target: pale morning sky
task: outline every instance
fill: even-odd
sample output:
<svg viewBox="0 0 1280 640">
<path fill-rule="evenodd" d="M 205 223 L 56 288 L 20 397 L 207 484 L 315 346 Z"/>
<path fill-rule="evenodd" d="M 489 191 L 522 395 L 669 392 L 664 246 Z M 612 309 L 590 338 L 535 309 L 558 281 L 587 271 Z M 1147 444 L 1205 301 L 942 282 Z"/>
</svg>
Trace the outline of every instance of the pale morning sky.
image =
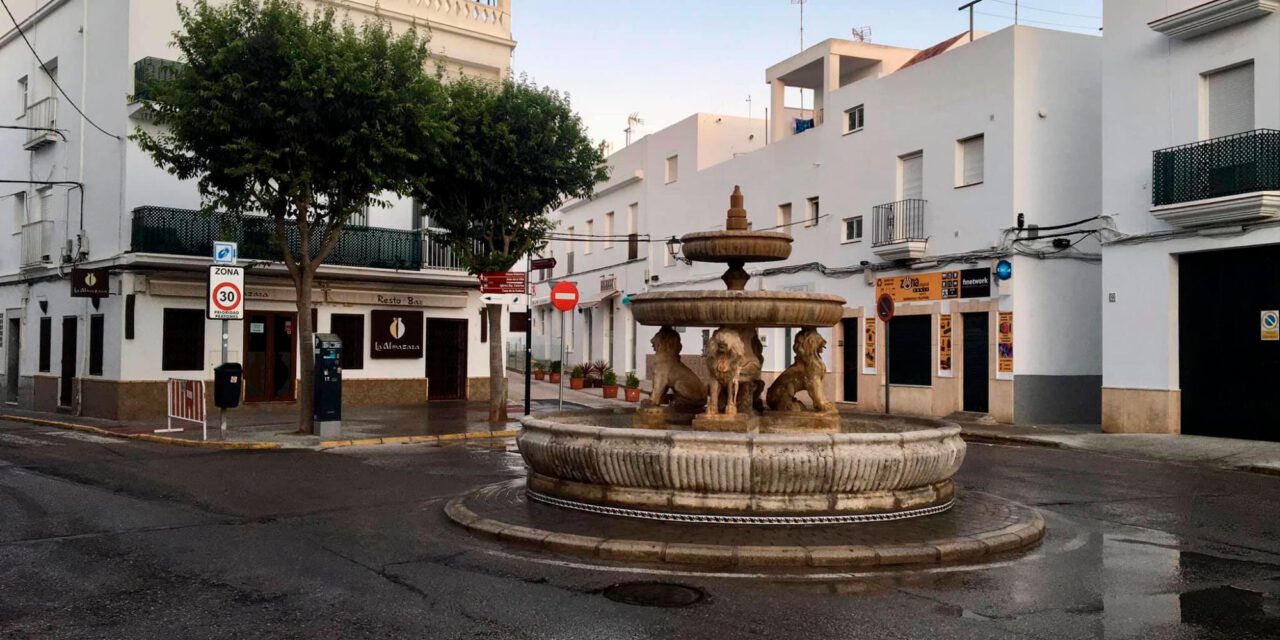
<svg viewBox="0 0 1280 640">
<path fill-rule="evenodd" d="M 635 137 L 656 131 L 698 111 L 747 116 L 747 96 L 752 98 L 751 115 L 762 118 L 769 99 L 763 73 L 767 67 L 799 51 L 800 7 L 786 0 L 516 0 L 512 27 L 518 43 L 513 62 L 516 73 L 526 73 L 537 82 L 570 92 L 574 108 L 582 115 L 594 140 L 606 139 L 620 149 L 628 113 L 638 112 L 645 122 Z M 804 39 L 806 46 L 830 37 L 849 38 L 853 27 L 871 27 L 871 42 L 922 49 L 968 29 L 967 12 L 957 11 L 963 0 L 807 0 L 804 6 Z M 1032 0 L 1019 3 L 1019 21 L 1025 25 L 1100 35 L 1102 0 Z M 1013 23 L 1014 0 L 984 0 L 977 6 L 976 29 L 996 32 Z"/>
</svg>

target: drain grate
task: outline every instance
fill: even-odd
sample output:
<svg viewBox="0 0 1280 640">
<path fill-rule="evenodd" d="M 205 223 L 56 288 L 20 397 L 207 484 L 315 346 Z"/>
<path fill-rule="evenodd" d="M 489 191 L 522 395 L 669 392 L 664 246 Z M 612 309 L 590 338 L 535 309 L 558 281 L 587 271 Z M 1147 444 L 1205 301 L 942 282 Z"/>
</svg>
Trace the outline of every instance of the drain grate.
<svg viewBox="0 0 1280 640">
<path fill-rule="evenodd" d="M 610 600 L 625 604 L 640 606 L 672 608 L 690 606 L 703 600 L 706 596 L 705 592 L 697 588 L 675 583 L 651 582 L 646 581 L 615 584 L 603 590 L 603 595 Z"/>
</svg>

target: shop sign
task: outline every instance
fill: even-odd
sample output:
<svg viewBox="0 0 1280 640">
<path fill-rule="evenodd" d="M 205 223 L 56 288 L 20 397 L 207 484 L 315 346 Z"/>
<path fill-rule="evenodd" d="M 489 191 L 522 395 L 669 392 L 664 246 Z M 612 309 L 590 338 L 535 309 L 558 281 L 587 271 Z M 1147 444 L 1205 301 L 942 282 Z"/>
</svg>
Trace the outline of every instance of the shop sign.
<svg viewBox="0 0 1280 640">
<path fill-rule="evenodd" d="M 1274 310 L 1265 310 L 1261 312 L 1260 328 L 1261 332 L 1261 340 L 1266 341 L 1275 341 L 1280 340 L 1280 311 Z"/>
<path fill-rule="evenodd" d="M 602 276 L 600 280 L 600 292 L 605 293 L 617 291 L 617 280 L 616 276 L 609 275 L 611 276 Z"/>
<path fill-rule="evenodd" d="M 953 342 L 952 329 L 952 316 L 948 312 L 938 316 L 938 333 L 939 337 L 938 358 L 938 371 L 939 377 L 952 377 Z"/>
<path fill-rule="evenodd" d="M 863 318 L 864 333 L 863 362 L 863 373 L 872 374 L 876 373 L 877 361 L 877 339 L 876 332 L 877 322 L 871 318 Z"/>
<path fill-rule="evenodd" d="M 109 271 L 104 268 L 93 269 L 73 268 L 71 275 L 71 297 L 101 298 L 109 296 Z"/>
<path fill-rule="evenodd" d="M 978 298 L 991 296 L 991 271 L 986 268 L 960 270 L 960 298 Z"/>
<path fill-rule="evenodd" d="M 380 359 L 414 359 L 423 357 L 423 315 L 420 311 L 402 310 L 373 310 L 370 317 L 371 327 L 371 346 L 370 357 Z"/>
<path fill-rule="evenodd" d="M 1013 374 L 1013 312 L 998 312 L 997 351 L 997 373 L 1002 374 Z"/>
<path fill-rule="evenodd" d="M 959 271 L 935 272 L 876 278 L 876 298 L 888 293 L 895 302 L 933 301 L 966 298 L 991 297 L 991 275 L 989 269 L 976 268 Z"/>
</svg>

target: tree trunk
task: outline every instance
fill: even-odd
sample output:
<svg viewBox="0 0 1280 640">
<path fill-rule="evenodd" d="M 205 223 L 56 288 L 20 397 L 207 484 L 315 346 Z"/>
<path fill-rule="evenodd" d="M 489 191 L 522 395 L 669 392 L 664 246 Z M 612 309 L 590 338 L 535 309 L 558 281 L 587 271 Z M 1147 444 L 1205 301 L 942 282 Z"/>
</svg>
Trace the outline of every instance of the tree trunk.
<svg viewBox="0 0 1280 640">
<path fill-rule="evenodd" d="M 489 336 L 490 358 L 490 396 L 489 419 L 490 424 L 504 424 L 508 421 L 505 376 L 505 364 L 503 356 L 502 305 L 491 304 L 486 307 Z"/>
<path fill-rule="evenodd" d="M 298 414 L 299 432 L 306 434 L 314 433 L 314 359 L 313 355 L 314 331 L 311 320 L 313 269 L 311 265 L 300 265 L 300 272 L 297 284 L 296 298 L 297 318 L 297 334 L 300 371 L 298 383 Z"/>
</svg>

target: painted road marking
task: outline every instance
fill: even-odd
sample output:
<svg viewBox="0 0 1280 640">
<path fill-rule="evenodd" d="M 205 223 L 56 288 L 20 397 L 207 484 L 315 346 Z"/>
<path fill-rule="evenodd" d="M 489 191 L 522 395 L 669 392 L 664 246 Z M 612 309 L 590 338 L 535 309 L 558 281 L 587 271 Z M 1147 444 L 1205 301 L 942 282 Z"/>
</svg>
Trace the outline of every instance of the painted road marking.
<svg viewBox="0 0 1280 640">
<path fill-rule="evenodd" d="M 43 433 L 41 434 L 55 436 L 88 442 L 104 444 L 122 444 L 126 441 L 120 439 L 88 433 L 76 431 L 57 431 Z"/>
<path fill-rule="evenodd" d="M 11 443 L 14 445 L 29 446 L 61 446 L 61 443 L 35 439 L 13 434 L 4 433 L 0 433 L 0 442 Z"/>
</svg>

